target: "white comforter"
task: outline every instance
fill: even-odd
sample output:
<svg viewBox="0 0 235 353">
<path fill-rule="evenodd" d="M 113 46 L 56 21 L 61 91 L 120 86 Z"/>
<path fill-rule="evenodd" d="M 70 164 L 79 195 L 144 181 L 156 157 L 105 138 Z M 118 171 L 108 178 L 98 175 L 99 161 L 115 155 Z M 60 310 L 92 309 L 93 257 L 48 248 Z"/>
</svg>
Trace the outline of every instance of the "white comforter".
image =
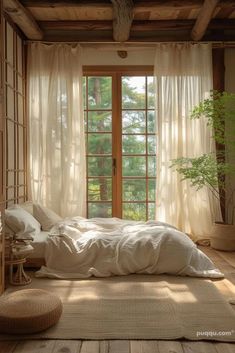
<svg viewBox="0 0 235 353">
<path fill-rule="evenodd" d="M 126 221 L 116 218 L 107 219 L 101 218 L 86 219 L 80 217 L 76 217 L 64 221 L 57 224 L 52 230 L 46 246 L 46 251 L 45 255 L 46 265 L 37 272 L 36 276 L 40 277 L 61 278 L 87 278 L 91 276 L 102 277 L 106 277 L 114 275 L 125 275 L 134 273 L 145 274 L 161 274 L 165 273 L 169 274 L 194 276 L 199 277 L 212 277 L 216 278 L 223 277 L 223 274 L 216 268 L 208 257 L 200 251 L 187 235 L 167 224 L 153 221 L 143 222 Z"/>
</svg>

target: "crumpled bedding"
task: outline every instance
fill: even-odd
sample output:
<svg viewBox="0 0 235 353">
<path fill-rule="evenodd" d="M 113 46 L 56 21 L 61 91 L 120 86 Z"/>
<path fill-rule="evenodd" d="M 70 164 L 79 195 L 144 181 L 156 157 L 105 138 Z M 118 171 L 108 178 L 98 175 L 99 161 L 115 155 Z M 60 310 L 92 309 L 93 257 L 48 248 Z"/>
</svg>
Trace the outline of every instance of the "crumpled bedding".
<svg viewBox="0 0 235 353">
<path fill-rule="evenodd" d="M 224 275 L 216 268 L 212 262 L 204 253 L 200 251 L 189 237 L 172 226 L 168 224 L 156 221 L 140 222 L 123 220 L 116 218 L 99 218 L 87 219 L 80 217 L 75 217 L 58 223 L 52 228 L 46 245 L 45 256 L 46 266 L 44 266 L 35 274 L 38 277 L 61 278 L 65 279 L 74 278 L 105 277 L 117 275 L 140 274 L 166 274 L 186 276 L 220 278 Z"/>
</svg>

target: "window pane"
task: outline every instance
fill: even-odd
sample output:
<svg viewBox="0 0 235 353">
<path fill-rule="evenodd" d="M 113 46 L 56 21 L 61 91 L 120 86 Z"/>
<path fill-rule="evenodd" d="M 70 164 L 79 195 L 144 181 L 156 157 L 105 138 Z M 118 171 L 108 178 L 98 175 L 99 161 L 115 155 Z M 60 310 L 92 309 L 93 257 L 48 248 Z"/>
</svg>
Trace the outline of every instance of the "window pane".
<svg viewBox="0 0 235 353">
<path fill-rule="evenodd" d="M 110 77 L 105 77 L 101 76 L 103 77 L 89 77 L 88 80 L 88 108 L 91 109 L 110 109 L 112 106 L 112 78 Z"/>
<path fill-rule="evenodd" d="M 149 136 L 148 137 L 148 153 L 151 154 L 156 154 L 156 137 L 155 135 L 151 135 Z"/>
<path fill-rule="evenodd" d="M 128 180 L 123 180 L 123 200 L 126 201 L 142 201 L 146 200 L 146 181 L 144 180 L 134 179 L 130 179 Z"/>
<path fill-rule="evenodd" d="M 145 112 L 139 111 L 123 111 L 122 116 L 122 132 L 125 133 L 144 133 L 146 128 L 145 116 Z"/>
<path fill-rule="evenodd" d="M 144 203 L 123 203 L 123 218 L 126 219 L 134 220 L 139 221 L 145 221 L 146 219 L 146 204 Z"/>
<path fill-rule="evenodd" d="M 132 154 L 145 154 L 146 152 L 146 140 L 145 136 L 133 135 L 124 135 L 122 138 L 122 149 L 123 153 Z"/>
<path fill-rule="evenodd" d="M 88 115 L 88 131 L 100 132 L 105 131 L 112 131 L 112 117 L 111 112 L 99 112 L 93 111 L 95 112 L 89 112 Z"/>
<path fill-rule="evenodd" d="M 156 219 L 155 212 L 155 203 L 148 203 L 148 219 L 150 220 L 154 220 Z"/>
<path fill-rule="evenodd" d="M 83 77 L 83 108 L 86 109 L 87 109 L 86 96 L 86 77 Z"/>
<path fill-rule="evenodd" d="M 18 119 L 19 123 L 23 124 L 24 122 L 24 115 L 23 100 L 22 96 L 18 94 Z"/>
<path fill-rule="evenodd" d="M 25 183 L 24 172 L 19 172 L 19 184 L 24 184 Z"/>
<path fill-rule="evenodd" d="M 7 169 L 15 169 L 15 155 L 14 142 L 16 137 L 15 134 L 14 124 L 12 121 L 8 120 L 7 123 L 7 144 L 8 152 L 7 165 Z"/>
<path fill-rule="evenodd" d="M 23 49 L 22 47 L 23 45 L 21 37 L 20 38 L 17 34 L 17 69 L 20 74 L 24 73 L 23 72 L 23 61 L 22 63 L 23 57 L 23 52 L 22 54 Z"/>
<path fill-rule="evenodd" d="M 10 24 L 7 23 L 6 34 L 7 41 L 6 42 L 7 46 L 6 51 L 6 58 L 9 63 L 13 66 L 14 58 L 14 38 L 14 33 L 13 29 Z"/>
<path fill-rule="evenodd" d="M 24 169 L 24 129 L 23 127 L 19 125 L 18 128 L 18 168 L 20 169 Z"/>
<path fill-rule="evenodd" d="M 88 203 L 88 218 L 101 217 L 107 218 L 112 216 L 112 207 L 111 202 L 106 202 L 108 203 Z"/>
<path fill-rule="evenodd" d="M 156 133 L 155 120 L 155 112 L 153 111 L 148 111 L 147 116 L 148 134 L 149 133 Z"/>
<path fill-rule="evenodd" d="M 131 157 L 123 157 L 123 176 L 145 176 L 146 172 L 146 161 L 145 157 L 142 157 L 135 156 Z"/>
<path fill-rule="evenodd" d="M 125 108 L 132 109 L 144 109 L 146 104 L 145 97 L 145 77 L 122 77 L 122 106 L 125 110 Z"/>
<path fill-rule="evenodd" d="M 110 157 L 88 157 L 88 175 L 91 176 L 111 176 L 112 174 L 112 158 Z"/>
<path fill-rule="evenodd" d="M 16 113 L 15 115 L 14 112 L 14 92 L 12 88 L 8 87 L 7 88 L 7 96 L 6 109 L 7 117 L 13 119 L 17 117 Z"/>
<path fill-rule="evenodd" d="M 108 133 L 109 134 L 88 134 L 88 154 L 111 154 L 112 152 L 112 135 Z"/>
<path fill-rule="evenodd" d="M 23 81 L 21 76 L 19 75 L 17 75 L 17 89 L 19 93 L 23 94 Z"/>
<path fill-rule="evenodd" d="M 10 86 L 14 87 L 14 71 L 12 67 L 8 64 L 5 66 L 7 67 L 6 78 L 7 82 Z"/>
<path fill-rule="evenodd" d="M 84 111 L 84 129 L 86 133 L 87 131 L 87 113 L 88 112 Z"/>
<path fill-rule="evenodd" d="M 99 179 L 89 179 L 88 182 L 88 200 L 91 201 L 108 201 L 112 199 L 112 181 L 111 179 L 101 178 Z"/>
<path fill-rule="evenodd" d="M 155 201 L 156 184 L 156 180 L 154 179 L 149 179 L 148 182 L 148 200 L 151 201 Z"/>
<path fill-rule="evenodd" d="M 154 156 L 149 156 L 148 159 L 148 175 L 151 177 L 156 176 L 156 157 Z"/>
<path fill-rule="evenodd" d="M 154 109 L 155 107 L 155 98 L 154 100 L 155 92 L 154 92 L 155 90 L 153 77 L 147 77 L 147 84 L 148 94 L 147 92 L 148 96 L 148 109 Z"/>
</svg>

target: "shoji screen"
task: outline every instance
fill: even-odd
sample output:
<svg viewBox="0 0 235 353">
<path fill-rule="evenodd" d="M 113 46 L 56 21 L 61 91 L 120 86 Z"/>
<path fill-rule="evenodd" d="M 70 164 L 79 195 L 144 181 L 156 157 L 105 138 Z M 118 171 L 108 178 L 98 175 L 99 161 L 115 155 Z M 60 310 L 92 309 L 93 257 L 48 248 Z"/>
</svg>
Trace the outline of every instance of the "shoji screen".
<svg viewBox="0 0 235 353">
<path fill-rule="evenodd" d="M 4 68 L 3 56 L 4 38 L 3 34 L 2 11 L 2 2 L 0 2 L 0 295 L 4 289 L 4 245 L 3 222 L 3 217 L 5 205 L 5 188 L 4 178 L 5 174 L 4 159 L 4 114 L 3 112 L 4 108 L 4 101 L 3 90 L 4 85 L 3 78 L 3 66 Z"/>
<path fill-rule="evenodd" d="M 5 96 L 6 138 L 5 146 L 6 148 L 6 208 L 12 203 L 20 203 L 25 201 L 27 192 L 26 187 L 26 154 L 27 132 L 25 113 L 25 77 L 24 66 L 23 41 L 19 35 L 14 29 L 8 21 L 4 20 L 5 46 L 4 54 L 5 68 Z"/>
</svg>

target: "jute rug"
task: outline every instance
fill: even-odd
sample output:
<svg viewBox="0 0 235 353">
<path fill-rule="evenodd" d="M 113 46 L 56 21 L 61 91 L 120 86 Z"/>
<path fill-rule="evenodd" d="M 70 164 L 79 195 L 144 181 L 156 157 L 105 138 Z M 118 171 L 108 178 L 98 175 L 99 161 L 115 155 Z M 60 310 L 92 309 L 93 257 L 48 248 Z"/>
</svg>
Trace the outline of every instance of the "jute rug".
<svg viewBox="0 0 235 353">
<path fill-rule="evenodd" d="M 37 339 L 41 338 L 46 339 L 171 339 L 185 338 L 192 340 L 202 340 L 235 341 L 235 313 L 231 307 L 221 295 L 213 283 L 209 280 L 185 277 L 142 275 L 134 275 L 101 279 L 94 278 L 87 280 L 62 280 L 34 279 L 28 288 L 39 288 L 48 290 L 59 295 L 63 302 L 64 309 L 61 319 L 57 325 L 39 334 L 14 336 L 1 335 L 0 339 Z M 8 292 L 14 290 L 9 287 Z"/>
</svg>

